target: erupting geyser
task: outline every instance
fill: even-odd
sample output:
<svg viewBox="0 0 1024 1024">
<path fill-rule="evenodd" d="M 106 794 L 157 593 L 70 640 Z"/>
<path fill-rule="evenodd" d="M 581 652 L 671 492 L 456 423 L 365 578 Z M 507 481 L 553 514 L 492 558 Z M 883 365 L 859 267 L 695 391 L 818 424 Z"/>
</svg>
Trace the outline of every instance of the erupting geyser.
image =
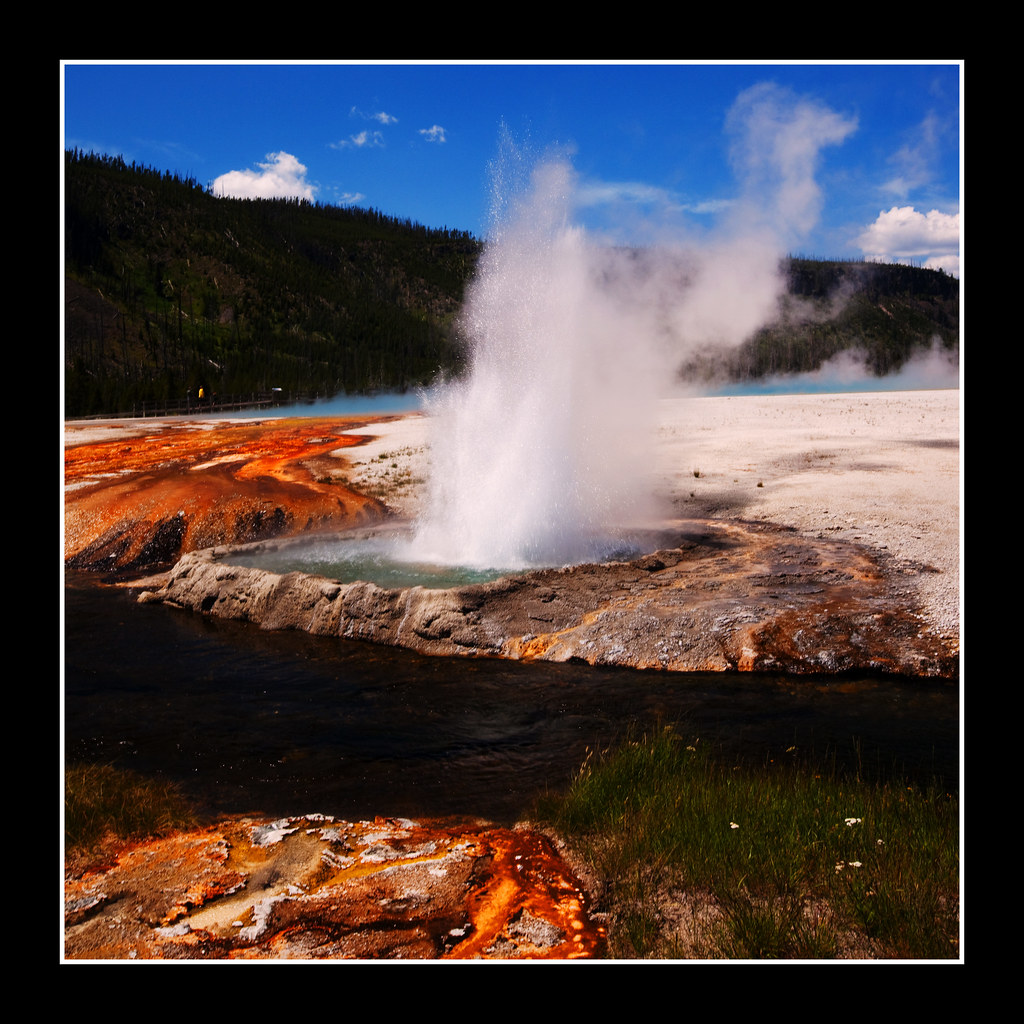
<svg viewBox="0 0 1024 1024">
<path fill-rule="evenodd" d="M 779 299 L 785 290 L 779 259 L 817 219 L 822 197 L 814 178 L 820 148 L 841 142 L 855 125 L 831 111 L 765 83 L 741 94 L 726 120 L 739 187 L 714 230 L 644 248 L 593 243 L 571 220 L 576 181 L 567 160 L 541 162 L 525 182 L 506 183 L 524 163 L 507 139 L 496 169 L 493 225 L 459 325 L 468 348 L 468 374 L 435 391 L 428 404 L 433 427 L 431 488 L 427 507 L 407 557 L 475 568 L 518 568 L 600 560 L 621 547 L 623 530 L 650 519 L 652 487 L 647 472 L 658 401 L 689 354 L 711 354 L 739 344 L 780 312 Z"/>
<path fill-rule="evenodd" d="M 537 166 L 526 191 L 513 194 L 490 236 L 460 324 L 469 350 L 469 373 L 437 390 L 427 404 L 432 417 L 432 470 L 428 506 L 412 545 L 422 558 L 453 564 L 508 568 L 564 564 L 606 557 L 623 526 L 636 520 L 650 491 L 642 457 L 652 429 L 657 376 L 647 338 L 629 328 L 617 304 L 612 251 L 589 245 L 583 231 L 569 222 L 574 177 L 567 162 L 556 160 Z"/>
<path fill-rule="evenodd" d="M 430 398 L 432 465 L 426 512 L 411 529 L 348 532 L 335 538 L 336 551 L 321 550 L 321 537 L 254 544 L 248 552 L 210 548 L 184 555 L 160 590 L 140 597 L 272 627 L 407 647 L 431 655 L 477 655 L 689 671 L 846 672 L 861 668 L 947 677 L 956 671 L 956 653 L 920 623 L 920 614 L 868 547 L 737 520 L 652 521 L 655 480 L 648 479 L 662 397 L 688 355 L 738 344 L 780 311 L 780 248 L 768 222 L 806 224 L 817 202 L 811 150 L 842 134 L 825 112 L 820 136 L 810 137 L 808 112 L 798 104 L 789 121 L 770 104 L 769 134 L 763 133 L 765 90 L 757 90 L 738 106 L 753 110 L 749 164 L 756 168 L 718 232 L 674 234 L 688 243 L 614 246 L 589 240 L 570 220 L 575 185 L 570 167 L 558 159 L 537 166 L 526 189 L 514 191 L 486 246 L 460 325 L 469 347 L 466 376 L 437 389 Z M 678 494 L 682 467 L 666 466 L 669 487 Z M 289 559 L 300 545 L 294 564 L 268 565 L 269 557 Z M 504 581 L 492 579 L 518 569 L 538 569 Z M 605 562 L 563 571 L 562 565 Z"/>
</svg>

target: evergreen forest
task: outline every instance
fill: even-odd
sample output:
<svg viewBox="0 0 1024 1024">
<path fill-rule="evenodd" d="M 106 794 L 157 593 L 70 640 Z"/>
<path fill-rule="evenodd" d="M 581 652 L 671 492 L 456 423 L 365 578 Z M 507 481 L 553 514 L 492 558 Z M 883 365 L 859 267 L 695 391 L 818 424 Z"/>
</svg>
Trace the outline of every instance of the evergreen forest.
<svg viewBox="0 0 1024 1024">
<path fill-rule="evenodd" d="M 193 180 L 126 163 L 120 158 L 70 151 L 65 154 L 65 286 L 64 337 L 65 413 L 68 417 L 169 406 L 189 395 L 245 396 L 280 389 L 286 395 L 317 396 L 405 389 L 430 380 L 439 370 L 458 371 L 459 355 L 452 326 L 481 244 L 465 231 L 428 228 L 369 209 L 326 206 L 293 199 L 245 200 L 217 197 Z"/>
<path fill-rule="evenodd" d="M 365 208 L 329 206 L 296 199 L 247 200 L 217 197 L 195 180 L 126 162 L 122 158 L 70 150 L 64 156 L 64 416 L 69 417 L 179 409 L 199 398 L 242 401 L 280 395 L 288 399 L 406 390 L 463 368 L 456 318 L 483 244 L 466 230 L 427 227 Z M 679 368 L 684 378 L 745 380 L 816 368 L 841 350 L 857 349 L 877 375 L 899 369 L 915 352 L 938 345 L 955 357 L 959 340 L 959 281 L 943 273 L 910 266 L 788 258 L 784 263 L 790 287 L 777 320 L 726 357 L 700 354 Z"/>
</svg>

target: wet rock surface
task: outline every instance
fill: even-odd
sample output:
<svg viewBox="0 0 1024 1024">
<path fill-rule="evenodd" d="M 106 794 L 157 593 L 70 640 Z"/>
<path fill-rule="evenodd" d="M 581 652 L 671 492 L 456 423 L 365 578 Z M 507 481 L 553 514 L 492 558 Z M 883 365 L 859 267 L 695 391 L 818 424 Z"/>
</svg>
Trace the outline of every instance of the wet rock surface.
<svg viewBox="0 0 1024 1024">
<path fill-rule="evenodd" d="M 605 946 L 604 926 L 590 917 L 584 891 L 549 837 L 528 829 L 505 829 L 474 822 L 415 822 L 398 818 L 355 823 L 309 815 L 276 820 L 232 819 L 206 829 L 125 845 L 109 851 L 103 859 L 69 864 L 65 880 L 65 957 L 73 959 L 566 959 L 600 956 Z"/>
<path fill-rule="evenodd" d="M 442 590 L 420 588 L 386 589 L 368 581 L 346 582 L 296 572 L 281 574 L 231 564 L 235 548 L 210 548 L 183 556 L 159 589 L 145 591 L 140 598 L 210 615 L 253 622 L 269 629 L 293 629 L 401 646 L 436 655 L 482 655 L 528 660 L 571 661 L 673 671 L 778 671 L 790 673 L 837 673 L 855 670 L 953 678 L 957 671 L 957 652 L 929 630 L 914 603 L 904 575 L 887 572 L 878 554 L 858 544 L 804 536 L 781 527 L 740 521 L 682 520 L 637 539 L 649 552 L 631 560 L 533 571 L 489 582 Z"/>
</svg>

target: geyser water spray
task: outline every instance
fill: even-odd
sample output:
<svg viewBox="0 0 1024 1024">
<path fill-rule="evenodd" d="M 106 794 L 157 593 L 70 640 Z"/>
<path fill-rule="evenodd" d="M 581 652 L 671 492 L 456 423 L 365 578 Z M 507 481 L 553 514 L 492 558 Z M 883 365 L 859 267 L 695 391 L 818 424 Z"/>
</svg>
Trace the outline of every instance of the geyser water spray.
<svg viewBox="0 0 1024 1024">
<path fill-rule="evenodd" d="M 507 140 L 495 177 L 497 213 L 459 325 L 468 346 L 469 373 L 432 394 L 432 470 L 428 506 L 413 543 L 412 557 L 480 568 L 516 568 L 603 559 L 625 528 L 648 516 L 653 488 L 648 472 L 659 398 L 672 385 L 677 368 L 695 352 L 712 353 L 735 346 L 777 315 L 784 290 L 779 257 L 798 243 L 820 211 L 821 193 L 813 179 L 821 148 L 841 142 L 856 124 L 816 104 L 766 83 L 741 93 L 727 119 L 739 189 L 716 231 L 699 233 L 697 244 L 677 234 L 648 249 L 594 243 L 571 220 L 575 184 L 572 168 L 564 158 L 539 163 L 522 188 L 503 184 L 523 160 Z"/>
<path fill-rule="evenodd" d="M 494 227 L 469 290 L 460 328 L 468 346 L 468 371 L 464 378 L 440 387 L 430 397 L 432 466 L 428 504 L 412 547 L 422 558 L 466 566 L 511 568 L 563 564 L 606 557 L 620 528 L 636 519 L 650 490 L 647 471 L 656 392 L 656 364 L 644 333 L 618 306 L 614 252 L 589 244 L 584 231 L 570 222 L 574 172 L 566 161 L 554 159 L 535 168 L 526 191 L 503 197 L 504 216 Z"/>
</svg>

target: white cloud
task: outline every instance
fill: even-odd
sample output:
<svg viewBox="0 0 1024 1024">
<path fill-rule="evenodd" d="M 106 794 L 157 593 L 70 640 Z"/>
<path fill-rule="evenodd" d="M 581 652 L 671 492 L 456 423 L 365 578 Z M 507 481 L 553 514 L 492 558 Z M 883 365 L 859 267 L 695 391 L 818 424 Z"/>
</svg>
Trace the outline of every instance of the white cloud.
<svg viewBox="0 0 1024 1024">
<path fill-rule="evenodd" d="M 360 148 L 377 147 L 381 148 L 385 145 L 382 133 L 375 130 L 373 131 L 365 130 L 349 137 L 331 144 L 331 148 L 337 149 L 352 148 Z"/>
<path fill-rule="evenodd" d="M 316 187 L 306 180 L 307 167 L 291 154 L 282 151 L 267 154 L 266 162 L 257 164 L 258 170 L 234 170 L 219 176 L 213 182 L 214 195 L 240 198 L 286 198 L 297 197 L 311 201 L 315 199 Z"/>
<path fill-rule="evenodd" d="M 717 199 L 689 202 L 685 202 L 673 191 L 659 186 L 637 181 L 609 182 L 591 179 L 580 184 L 576 192 L 577 204 L 583 207 L 593 207 L 626 203 L 635 206 L 656 206 L 663 214 L 677 212 L 707 215 L 721 213 L 732 205 L 733 201 L 728 199 Z"/>
<path fill-rule="evenodd" d="M 959 274 L 960 213 L 949 214 L 934 209 L 925 214 L 918 211 L 912 206 L 894 207 L 886 211 L 881 211 L 875 221 L 864 230 L 854 241 L 872 261 L 895 262 L 911 259 L 923 261 L 925 266 L 943 269 L 951 273 Z"/>
<path fill-rule="evenodd" d="M 419 133 L 429 142 L 443 143 L 446 142 L 446 129 L 436 124 L 427 129 L 419 129 Z"/>
<path fill-rule="evenodd" d="M 941 270 L 953 277 L 960 278 L 960 259 L 959 254 L 953 253 L 933 256 L 926 259 L 923 265 L 926 269 Z"/>
<path fill-rule="evenodd" d="M 664 189 L 641 182 L 605 182 L 592 180 L 580 185 L 576 194 L 577 201 L 584 206 L 593 206 L 621 202 L 676 205 L 676 200 Z"/>
<path fill-rule="evenodd" d="M 709 199 L 690 204 L 687 204 L 685 208 L 691 212 L 699 214 L 713 214 L 720 213 L 730 208 L 734 205 L 734 201 L 730 199 Z"/>
<path fill-rule="evenodd" d="M 895 153 L 889 161 L 896 169 L 895 175 L 882 185 L 882 189 L 900 198 L 906 198 L 910 191 L 928 183 L 933 178 L 932 167 L 937 157 L 941 130 L 938 118 L 933 114 L 929 114 L 915 130 L 912 138 Z"/>
<path fill-rule="evenodd" d="M 383 148 L 385 144 L 384 136 L 381 131 L 375 129 L 361 131 L 337 142 L 329 144 L 333 149 L 362 148 Z M 367 113 L 354 106 L 350 110 L 350 117 L 366 120 L 375 121 L 384 126 L 398 124 L 398 118 L 385 111 Z"/>
<path fill-rule="evenodd" d="M 380 111 L 369 113 L 364 112 L 355 106 L 350 107 L 350 116 L 360 118 L 366 120 L 374 120 L 384 125 L 386 125 L 398 123 L 398 118 L 384 111 Z"/>
</svg>

